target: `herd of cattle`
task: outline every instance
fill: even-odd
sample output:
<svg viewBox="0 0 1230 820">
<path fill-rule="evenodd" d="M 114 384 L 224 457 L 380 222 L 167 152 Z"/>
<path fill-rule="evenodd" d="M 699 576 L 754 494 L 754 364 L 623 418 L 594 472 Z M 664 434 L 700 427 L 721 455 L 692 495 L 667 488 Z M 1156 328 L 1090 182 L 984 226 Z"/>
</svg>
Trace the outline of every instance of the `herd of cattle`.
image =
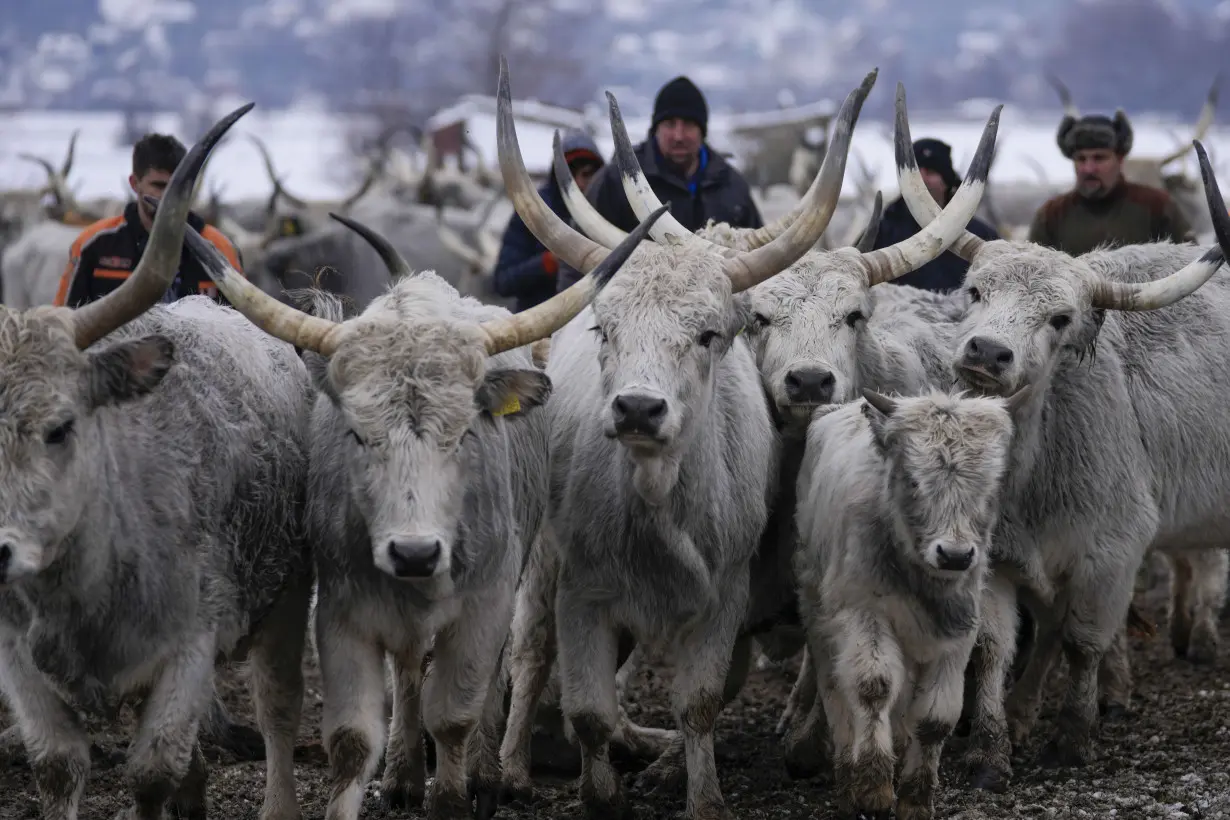
<svg viewBox="0 0 1230 820">
<path fill-rule="evenodd" d="M 583 759 L 579 794 L 590 816 L 618 816 L 629 807 L 610 746 L 653 758 L 636 791 L 684 787 L 693 820 L 728 818 L 714 758 L 714 722 L 743 684 L 756 644 L 776 657 L 806 656 L 782 725 L 787 766 L 796 778 L 831 770 L 844 811 L 918 819 L 934 816 L 941 746 L 964 713 L 970 720 L 969 785 L 1000 790 L 1011 785 L 1010 751 L 1033 731 L 1045 677 L 1062 653 L 1069 665 L 1066 698 L 1044 757 L 1064 767 L 1089 760 L 1100 701 L 1124 707 L 1132 691 L 1125 637 L 1136 574 L 1151 548 L 1197 563 L 1196 585 L 1224 585 L 1230 454 L 1225 388 L 1230 382 L 1230 282 L 1218 275 L 1230 246 L 1230 219 L 1204 149 L 1196 142 L 1214 243 L 1210 248 L 1162 243 L 1069 256 L 1019 240 L 983 241 L 964 230 L 985 194 L 1001 111 L 993 111 L 960 189 L 943 210 L 928 195 L 913 157 L 903 89 L 897 86 L 895 145 L 900 191 L 923 231 L 891 248 L 868 250 L 879 211 L 847 247 L 818 246 L 837 209 L 851 139 L 876 71 L 843 101 L 820 169 L 798 205 L 762 229 L 682 228 L 641 175 L 616 101 L 609 97 L 616 166 L 641 225 L 626 235 L 592 209 L 573 183 L 556 141 L 554 171 L 578 231 L 546 207 L 524 167 L 514 127 L 507 67 L 500 61 L 498 151 L 505 194 L 537 238 L 585 277 L 547 302 L 518 314 L 473 298 L 419 261 L 439 223 L 363 219 L 361 193 L 329 206 L 295 201 L 276 183 L 263 228 L 233 227 L 251 271 L 279 254 L 272 226 L 280 196 L 306 215 L 305 240 L 353 235 L 380 264 L 338 269 L 379 292 L 362 308 L 322 288 L 279 298 L 259 275 L 241 276 L 185 222 L 210 152 L 251 104 L 224 117 L 193 147 L 166 189 L 140 266 L 113 294 L 79 309 L 10 302 L 9 283 L 43 275 L 6 250 L 0 352 L 0 693 L 16 720 L 45 818 L 76 819 L 91 760 L 78 711 L 114 715 L 125 697 L 144 701 L 127 759 L 134 819 L 204 815 L 206 769 L 197 739 L 216 715 L 215 662 L 245 656 L 267 764 L 262 820 L 299 818 L 292 755 L 305 691 L 300 662 L 311 630 L 322 676 L 322 732 L 331 774 L 329 820 L 355 820 L 382 755 L 384 794 L 441 818 L 487 817 L 530 792 L 530 737 L 539 705 L 555 697 Z M 670 656 L 676 731 L 639 727 L 620 706 L 628 668 Z M 886 284 L 948 249 L 971 262 L 963 290 L 946 296 Z M 159 306 L 185 241 L 234 308 L 198 296 Z M 1037 624 L 1023 673 L 1013 682 L 1019 599 Z M 1215 651 L 1214 601 L 1207 598 L 1185 637 Z M 68 168 L 51 172 L 58 206 L 83 214 L 63 184 Z M 435 780 L 427 790 L 422 729 L 435 741 Z M 385 719 L 386 659 L 392 663 L 392 721 Z"/>
</svg>

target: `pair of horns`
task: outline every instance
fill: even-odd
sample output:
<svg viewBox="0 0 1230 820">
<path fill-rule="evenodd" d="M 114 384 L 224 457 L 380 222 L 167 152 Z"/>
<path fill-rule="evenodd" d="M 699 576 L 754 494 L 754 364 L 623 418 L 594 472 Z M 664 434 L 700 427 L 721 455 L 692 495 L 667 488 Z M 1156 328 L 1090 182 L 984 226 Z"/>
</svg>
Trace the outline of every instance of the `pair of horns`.
<svg viewBox="0 0 1230 820">
<path fill-rule="evenodd" d="M 1218 183 L 1203 145 L 1195 139 L 1193 145 L 1197 154 L 1208 207 L 1218 244 L 1185 267 L 1159 280 L 1140 283 L 1120 282 L 1103 279 L 1094 282 L 1090 298 L 1093 307 L 1101 309 L 1143 311 L 1166 307 L 1191 294 L 1211 278 L 1224 262 L 1230 250 L 1230 216 L 1225 207 Z M 902 149 L 911 144 L 903 91 L 899 87 L 897 117 L 898 139 L 896 149 L 897 170 L 903 199 L 918 225 L 926 225 L 940 215 L 939 207 L 927 192 L 912 151 Z M 972 263 L 987 241 L 967 231 L 950 248 L 959 256 Z"/>
<path fill-rule="evenodd" d="M 718 252 L 733 260 L 750 257 L 769 250 L 811 218 L 807 235 L 818 226 L 819 231 L 804 250 L 804 254 L 827 226 L 837 202 L 858 111 L 876 79 L 876 71 L 869 73 L 861 86 L 847 98 L 839 114 L 830 147 L 822 167 L 805 196 L 793 210 L 773 224 L 744 234 L 740 240 L 752 249 L 738 257 L 729 256 L 732 250 L 690 232 L 669 214 L 660 220 L 650 234 L 659 242 L 682 241 L 699 252 Z M 918 268 L 940 255 L 947 247 L 962 236 L 980 204 L 994 156 L 997 131 L 1002 106 L 997 106 L 990 116 L 964 182 L 942 213 L 942 217 L 911 237 L 888 248 L 869 251 L 866 233 L 860 242 L 861 260 L 871 285 L 891 281 Z M 639 219 L 661 204 L 640 168 L 614 97 L 608 93 L 617 161 L 628 202 Z M 600 215 L 575 186 L 561 151 L 558 132 L 555 141 L 554 172 L 569 211 L 585 231 L 609 247 L 623 238 L 623 232 Z M 898 122 L 895 137 L 895 147 L 899 160 L 903 151 L 914 159 L 908 125 L 904 125 L 904 90 L 899 82 L 897 93 Z M 737 291 L 765 280 L 754 275 L 735 281 Z M 801 253 L 783 266 L 793 264 Z"/>
<path fill-rule="evenodd" d="M 307 210 L 312 207 L 310 203 L 289 193 L 284 187 L 276 171 L 268 148 L 262 140 L 254 134 L 247 135 L 260 152 L 265 169 L 274 187 L 274 192 L 268 207 L 271 212 L 279 196 L 295 207 Z M 364 178 L 356 190 L 341 201 L 337 209 L 342 213 L 347 213 L 361 199 L 368 193 L 379 177 L 383 161 L 372 161 Z"/>
<path fill-rule="evenodd" d="M 52 193 L 61 209 L 66 212 L 80 212 L 81 210 L 68 186 L 67 179 L 71 172 L 74 161 L 76 144 L 80 131 L 76 129 L 71 135 L 65 158 L 58 172 L 51 163 L 44 158 L 27 153 L 17 154 L 20 159 L 39 164 L 45 170 L 48 180 L 42 191 Z"/>
</svg>

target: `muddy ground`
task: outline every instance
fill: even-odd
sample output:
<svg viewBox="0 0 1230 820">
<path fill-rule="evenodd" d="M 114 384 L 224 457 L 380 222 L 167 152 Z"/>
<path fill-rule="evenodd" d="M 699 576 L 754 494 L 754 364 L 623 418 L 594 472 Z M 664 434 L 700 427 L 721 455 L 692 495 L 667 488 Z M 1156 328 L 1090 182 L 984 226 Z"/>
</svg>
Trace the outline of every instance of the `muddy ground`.
<svg viewBox="0 0 1230 820">
<path fill-rule="evenodd" d="M 1048 704 L 1032 743 L 1015 759 L 1016 781 L 1008 794 L 971 793 L 960 788 L 954 761 L 964 745 L 960 737 L 949 741 L 940 773 L 944 784 L 936 815 L 961 820 L 992 818 L 1230 818 L 1230 619 L 1222 618 L 1222 657 L 1212 666 L 1198 667 L 1172 656 L 1164 624 L 1164 583 L 1140 598 L 1148 614 L 1160 625 L 1156 638 L 1133 640 L 1133 662 L 1137 685 L 1132 716 L 1102 725 L 1096 762 L 1085 769 L 1054 772 L 1037 768 L 1032 759 L 1054 723 L 1062 674 L 1051 682 Z M 754 673 L 740 697 L 725 711 L 718 724 L 717 759 L 724 792 L 735 817 L 752 819 L 837 818 L 823 784 L 791 781 L 784 772 L 780 743 L 772 730 L 788 695 L 796 665 Z M 300 802 L 306 820 L 322 818 L 327 800 L 327 760 L 319 741 L 320 689 L 314 659 L 309 658 L 305 718 L 296 752 Z M 258 815 L 263 787 L 263 762 L 239 763 L 223 758 L 210 767 L 210 816 L 232 820 L 254 820 Z M 127 803 L 119 764 L 127 734 L 123 725 L 110 734 L 96 734 L 95 763 L 82 808 L 82 820 L 107 820 Z M 539 785 L 539 803 L 517 811 L 503 806 L 497 816 L 509 820 L 551 820 L 581 817 L 574 784 L 567 778 L 545 775 Z M 16 763 L 0 769 L 0 820 L 37 818 L 37 803 L 28 768 Z M 643 670 L 628 711 L 641 723 L 671 728 L 663 677 Z M 639 819 L 680 817 L 683 802 L 646 801 L 631 791 Z M 245 687 L 229 679 L 225 685 L 229 709 L 246 722 L 252 719 Z M 372 783 L 364 807 L 365 818 L 422 817 L 421 812 L 387 811 L 381 806 L 377 785 Z M 0 711 L 0 725 L 8 725 L 8 717 Z"/>
</svg>

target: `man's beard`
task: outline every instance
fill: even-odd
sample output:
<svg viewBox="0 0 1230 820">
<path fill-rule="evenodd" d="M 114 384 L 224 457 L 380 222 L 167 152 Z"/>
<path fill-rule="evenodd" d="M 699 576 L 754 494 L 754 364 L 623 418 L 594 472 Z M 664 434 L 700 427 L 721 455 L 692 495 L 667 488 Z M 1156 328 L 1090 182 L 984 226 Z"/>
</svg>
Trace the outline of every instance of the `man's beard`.
<svg viewBox="0 0 1230 820">
<path fill-rule="evenodd" d="M 1087 199 L 1098 200 L 1106 197 L 1110 191 L 1110 187 L 1103 185 L 1099 179 L 1091 177 L 1079 180 L 1077 184 L 1077 190 L 1080 195 Z"/>
<path fill-rule="evenodd" d="M 682 162 L 677 161 L 669 154 L 664 154 L 663 158 L 669 170 L 682 177 L 686 176 L 695 157 L 690 154 L 685 154 Z"/>
</svg>

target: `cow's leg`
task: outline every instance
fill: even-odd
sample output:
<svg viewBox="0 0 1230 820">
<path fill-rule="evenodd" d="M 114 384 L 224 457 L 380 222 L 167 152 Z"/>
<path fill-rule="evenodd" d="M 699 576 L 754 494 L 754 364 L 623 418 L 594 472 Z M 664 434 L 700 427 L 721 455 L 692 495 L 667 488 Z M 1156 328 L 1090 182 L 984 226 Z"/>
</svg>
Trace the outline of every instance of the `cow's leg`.
<svg viewBox="0 0 1230 820">
<path fill-rule="evenodd" d="M 1099 670 L 1099 686 L 1104 713 L 1111 718 L 1117 718 L 1127 714 L 1130 710 L 1133 685 L 1126 625 L 1117 631 L 1115 637 L 1107 651 L 1102 657 Z"/>
<path fill-rule="evenodd" d="M 618 704 L 614 682 L 616 672 L 618 639 L 617 631 L 600 610 L 562 586 L 557 599 L 561 709 L 572 726 L 581 747 L 582 761 L 580 796 L 587 815 L 593 818 L 621 817 L 627 809 L 619 775 L 610 763 L 609 741 L 618 720 Z"/>
<path fill-rule="evenodd" d="M 628 681 L 647 660 L 641 644 L 635 644 L 619 666 L 616 678 L 618 714 L 615 730 L 608 741 L 613 755 L 618 759 L 637 761 L 655 761 L 663 757 L 670 749 L 675 749 L 682 765 L 682 742 L 677 730 L 670 730 L 641 726 L 631 719 L 623 705 Z M 621 641 L 619 645 L 619 657 L 625 653 L 625 644 Z"/>
<path fill-rule="evenodd" d="M 201 726 L 201 740 L 233 755 L 237 761 L 253 761 L 264 760 L 266 755 L 263 737 L 260 731 L 233 719 L 227 711 L 221 699 L 215 695 L 209 711 L 209 716 Z"/>
<path fill-rule="evenodd" d="M 317 604 L 316 640 L 321 672 L 323 704 L 321 723 L 322 740 L 330 762 L 330 797 L 324 820 L 357 820 L 363 800 L 365 784 L 372 778 L 378 762 L 383 741 L 385 688 L 384 653 L 375 642 L 362 634 L 360 628 L 346 622 L 344 613 L 335 613 L 330 601 L 326 597 Z"/>
<path fill-rule="evenodd" d="M 943 744 L 952 731 L 961 714 L 965 673 L 969 652 L 953 652 L 922 668 L 909 703 L 905 720 L 909 739 L 904 758 L 896 811 L 897 820 L 930 820 L 934 815 L 935 792 L 938 787 L 938 767 Z"/>
<path fill-rule="evenodd" d="M 972 703 L 969 741 L 964 761 L 969 783 L 973 788 L 1001 792 L 1005 791 L 1012 777 L 1011 746 L 1005 709 L 1005 681 L 1013 667 L 1018 635 L 1018 600 L 1014 584 L 1000 576 L 992 575 L 983 594 L 982 615 L 975 644 L 971 654 L 973 696 L 965 699 Z"/>
<path fill-rule="evenodd" d="M 687 747 L 683 732 L 674 732 L 668 746 L 657 760 L 643 771 L 637 778 L 638 791 L 649 794 L 664 794 L 676 792 L 686 784 L 688 776 Z M 754 641 L 749 635 L 736 638 L 731 654 L 718 709 L 719 713 L 741 690 L 751 665 Z"/>
<path fill-rule="evenodd" d="M 294 748 L 301 718 L 304 690 L 302 666 L 308 626 L 308 614 L 312 591 L 312 579 L 310 575 L 295 580 L 263 622 L 251 648 L 250 683 L 257 723 L 263 736 L 266 753 L 266 785 L 260 820 L 298 820 L 301 816 L 295 793 Z"/>
<path fill-rule="evenodd" d="M 525 802 L 532 798 L 533 788 L 530 775 L 532 735 L 538 703 L 547 684 L 556 653 L 555 604 L 559 567 L 557 548 L 545 530 L 533 544 L 531 555 L 517 592 L 507 662 L 511 685 L 511 696 L 507 723 L 500 751 L 503 787 L 508 799 Z"/>
<path fill-rule="evenodd" d="M 499 782 L 494 773 L 490 782 L 468 783 L 467 749 L 483 714 L 489 690 L 497 674 L 514 607 L 515 589 L 510 582 L 507 588 L 495 588 L 465 600 L 459 618 L 436 633 L 433 665 L 424 682 L 423 693 L 425 724 L 436 745 L 436 765 L 434 781 L 427 800 L 427 816 L 433 820 L 452 820 L 471 817 L 470 788 L 479 795 L 480 805 L 493 806 L 499 791 Z"/>
<path fill-rule="evenodd" d="M 393 657 L 394 694 L 381 788 L 383 800 L 388 808 L 405 810 L 421 808 L 426 792 L 426 774 L 422 734 L 421 703 L 423 677 L 419 651 L 412 650 L 398 653 Z"/>
<path fill-rule="evenodd" d="M 828 649 L 813 642 L 826 640 L 818 625 L 810 625 L 808 629 L 808 644 L 804 656 L 807 665 L 801 668 L 795 690 L 803 689 L 799 695 L 799 710 L 803 709 L 790 726 L 784 742 L 784 760 L 787 773 L 792 779 L 804 779 L 823 775 L 832 765 L 832 744 L 825 703 L 820 685 L 830 673 Z M 805 678 L 811 682 L 808 688 Z"/>
<path fill-rule="evenodd" d="M 843 690 L 839 689 L 833 670 L 833 659 L 827 644 L 809 646 L 817 671 L 817 709 L 824 715 L 831 734 L 826 740 L 831 746 L 829 758 L 832 762 L 832 772 L 836 804 L 840 815 L 854 816 L 854 803 L 852 787 L 854 771 L 852 763 L 855 751 L 855 725 L 854 704 L 846 702 Z"/>
<path fill-rule="evenodd" d="M 130 808 L 119 815 L 134 820 L 161 820 L 168 801 L 176 792 L 188 771 L 197 742 L 200 722 L 207 713 L 213 696 L 215 648 L 215 636 L 211 633 L 186 636 L 166 663 L 141 706 L 140 719 L 128 752 L 127 773 L 134 800 Z"/>
<path fill-rule="evenodd" d="M 90 768 L 90 739 L 72 711 L 50 688 L 30 657 L 28 646 L 17 636 L 0 632 L 0 690 L 16 719 L 30 764 L 41 805 L 42 820 L 75 820 Z"/>
<path fill-rule="evenodd" d="M 681 639 L 672 690 L 672 706 L 683 742 L 687 796 L 687 817 L 691 820 L 725 820 L 731 816 L 724 803 L 714 757 L 714 726 L 724 704 L 735 696 L 747 674 L 751 653 L 751 640 L 747 637 L 739 639 L 738 630 L 747 603 L 736 594 L 728 598 L 716 616 L 695 626 Z M 663 776 L 670 777 L 668 760 L 662 769 Z M 669 748 L 662 758 L 672 754 Z"/>
<path fill-rule="evenodd" d="M 1030 610 L 1035 619 L 1036 631 L 1031 654 L 1020 677 L 1014 684 L 1006 699 L 1006 710 L 1010 741 L 1013 747 L 1022 747 L 1032 731 L 1040 712 L 1045 680 L 1058 659 L 1062 649 L 1060 624 L 1052 614 L 1039 610 Z"/>
<path fill-rule="evenodd" d="M 1062 627 L 1062 649 L 1068 661 L 1068 686 L 1064 703 L 1057 720 L 1053 738 L 1042 751 L 1042 762 L 1073 766 L 1087 764 L 1093 756 L 1093 731 L 1097 720 L 1098 672 L 1102 656 L 1125 625 L 1132 598 L 1137 566 L 1128 566 L 1118 578 L 1107 576 L 1104 566 L 1096 578 L 1090 577 L 1072 585 L 1072 593 Z"/>
<path fill-rule="evenodd" d="M 832 672 L 842 696 L 853 716 L 853 756 L 846 764 L 850 771 L 849 791 L 854 810 L 869 816 L 887 816 L 893 805 L 893 778 L 895 765 L 890 713 L 900 695 L 906 675 L 902 652 L 892 631 L 871 613 L 860 611 L 842 612 L 840 630 L 834 637 Z"/>
<path fill-rule="evenodd" d="M 1169 631 L 1172 648 L 1178 658 L 1186 657 L 1192 629 L 1192 609 L 1191 605 L 1192 565 L 1188 556 L 1184 551 L 1166 552 L 1171 569 L 1171 588 L 1169 612 Z"/>
<path fill-rule="evenodd" d="M 798 715 L 803 714 L 803 708 L 810 705 L 815 699 L 817 691 L 814 670 L 810 657 L 810 650 L 804 646 L 798 675 L 788 698 L 787 703 L 775 727 L 775 733 L 783 737 L 795 722 Z"/>
<path fill-rule="evenodd" d="M 507 684 L 503 669 L 503 646 L 500 659 L 496 664 L 487 692 L 478 728 L 473 734 L 467 754 L 470 791 L 476 800 L 475 817 L 479 820 L 489 820 L 498 810 L 501 787 L 502 775 L 499 755 L 502 729 L 505 721 L 505 697 L 507 693 Z"/>
<path fill-rule="evenodd" d="M 1182 551 L 1171 556 L 1175 568 L 1176 588 L 1171 619 L 1171 635 L 1176 654 L 1198 664 L 1210 664 L 1216 661 L 1219 641 L 1217 626 L 1218 614 L 1226 599 L 1227 571 L 1230 555 L 1225 549 Z M 1177 634 L 1176 623 L 1182 620 L 1186 634 Z M 1185 579 L 1180 596 L 1178 580 L 1181 576 Z M 1175 616 L 1181 612 L 1186 616 L 1181 619 Z"/>
</svg>

